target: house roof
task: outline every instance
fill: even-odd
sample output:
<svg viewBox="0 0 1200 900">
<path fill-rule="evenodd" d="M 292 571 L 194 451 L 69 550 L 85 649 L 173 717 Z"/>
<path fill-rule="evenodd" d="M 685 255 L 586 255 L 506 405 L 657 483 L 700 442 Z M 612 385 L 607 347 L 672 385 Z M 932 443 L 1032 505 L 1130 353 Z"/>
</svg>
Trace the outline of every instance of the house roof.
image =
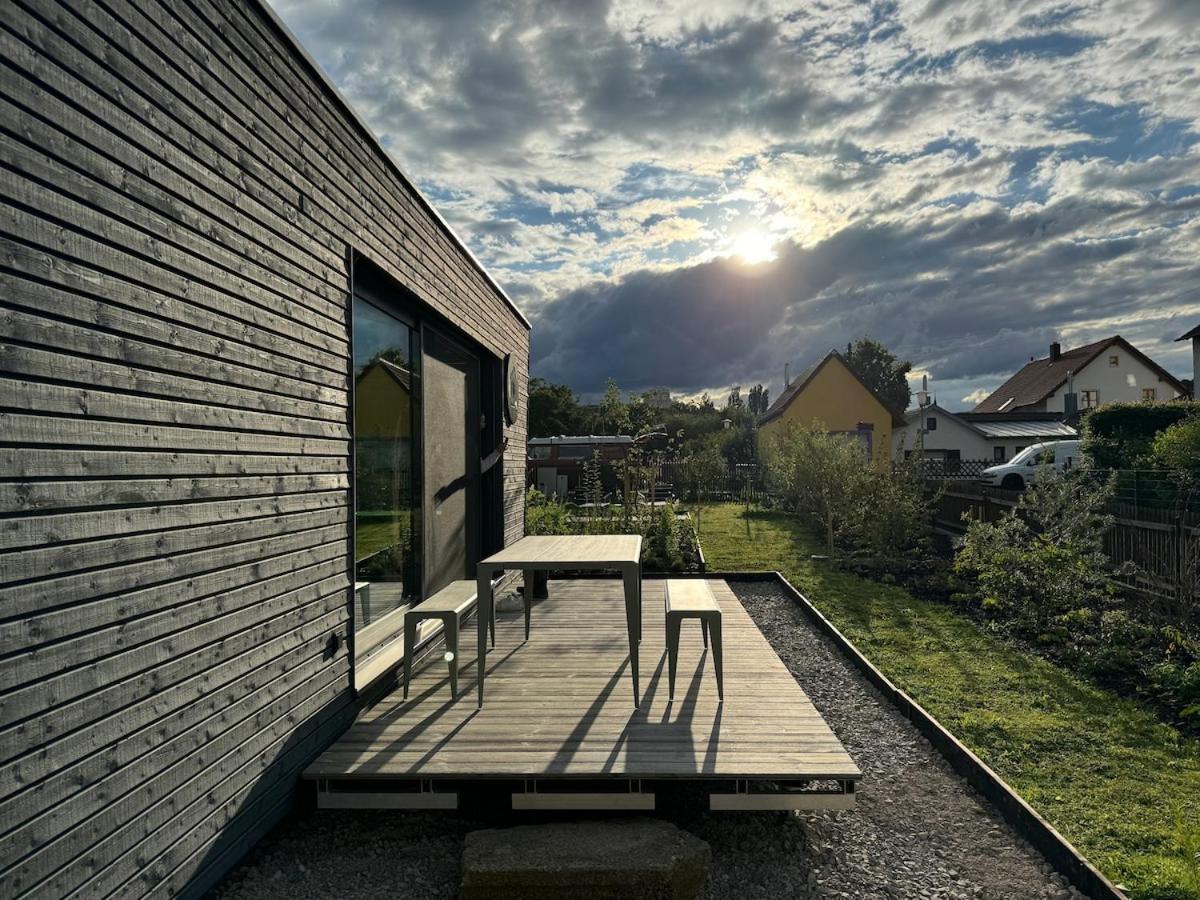
<svg viewBox="0 0 1200 900">
<path fill-rule="evenodd" d="M 379 358 L 370 365 L 364 368 L 356 377 L 356 385 L 371 372 L 377 369 L 382 370 L 405 389 L 411 391 L 412 387 L 412 374 L 410 370 L 400 367 L 385 359 Z"/>
<path fill-rule="evenodd" d="M 826 364 L 835 359 L 843 365 L 872 397 L 878 401 L 891 415 L 894 425 L 905 425 L 904 417 L 891 408 L 875 391 L 868 386 L 848 364 L 842 355 L 835 350 L 831 350 L 821 359 L 797 376 L 776 399 L 759 419 L 759 425 L 764 424 L 780 416 L 792 401 L 807 385 Z"/>
<path fill-rule="evenodd" d="M 1064 351 L 1055 360 L 1048 357 L 1032 360 L 974 408 L 973 413 L 1013 412 L 1044 400 L 1067 381 L 1068 374 L 1079 372 L 1107 349 L 1117 345 L 1139 360 L 1183 394 L 1185 388 L 1176 378 L 1120 336 L 1116 336 Z"/>
<path fill-rule="evenodd" d="M 1076 429 L 1060 421 L 1056 414 L 1019 413 L 1015 414 L 999 414 L 955 413 L 941 407 L 935 403 L 922 410 L 911 410 L 905 414 L 906 424 L 913 424 L 921 418 L 935 412 L 940 416 L 948 418 L 987 439 L 1034 438 L 1073 438 L 1078 436 Z"/>
<path fill-rule="evenodd" d="M 1182 341 L 1200 337 L 1200 325 L 1197 325 L 1176 339 L 1176 341 Z"/>
<path fill-rule="evenodd" d="M 592 444 L 633 444 L 633 436 L 623 435 L 612 436 L 608 435 L 577 435 L 575 436 L 562 436 L 531 438 L 526 442 L 530 445 L 563 445 Z"/>
</svg>

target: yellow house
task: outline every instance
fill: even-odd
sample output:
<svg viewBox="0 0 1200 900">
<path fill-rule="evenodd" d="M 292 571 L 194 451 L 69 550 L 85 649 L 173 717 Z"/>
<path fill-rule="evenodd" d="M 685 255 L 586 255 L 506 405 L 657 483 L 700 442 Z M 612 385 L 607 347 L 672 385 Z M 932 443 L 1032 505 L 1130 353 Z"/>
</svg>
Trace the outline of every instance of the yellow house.
<svg viewBox="0 0 1200 900">
<path fill-rule="evenodd" d="M 892 433 L 897 417 L 863 381 L 853 372 L 839 353 L 831 350 L 824 358 L 793 380 L 759 420 L 760 437 L 769 440 L 789 425 L 808 426 L 819 423 L 830 432 L 844 434 L 862 441 L 867 455 L 878 469 L 883 470 L 890 466 Z"/>
</svg>

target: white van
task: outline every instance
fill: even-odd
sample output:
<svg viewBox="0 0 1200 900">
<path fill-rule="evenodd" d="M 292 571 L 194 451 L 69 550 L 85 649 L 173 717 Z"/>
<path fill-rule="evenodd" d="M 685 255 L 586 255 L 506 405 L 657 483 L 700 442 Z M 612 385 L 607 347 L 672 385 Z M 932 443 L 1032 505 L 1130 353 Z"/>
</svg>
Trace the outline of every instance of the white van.
<svg viewBox="0 0 1200 900">
<path fill-rule="evenodd" d="M 1008 462 L 987 468 L 981 473 L 980 481 L 985 484 L 1012 490 L 1021 490 L 1036 480 L 1037 473 L 1043 466 L 1051 466 L 1060 473 L 1075 466 L 1078 460 L 1080 440 L 1066 440 L 1034 444 L 1024 449 Z"/>
</svg>

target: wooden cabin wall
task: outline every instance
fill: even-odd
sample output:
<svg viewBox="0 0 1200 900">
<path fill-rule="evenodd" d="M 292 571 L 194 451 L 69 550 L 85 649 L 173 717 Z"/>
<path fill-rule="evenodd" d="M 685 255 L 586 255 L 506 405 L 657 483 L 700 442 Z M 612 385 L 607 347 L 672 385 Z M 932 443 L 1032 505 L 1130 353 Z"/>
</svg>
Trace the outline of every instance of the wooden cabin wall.
<svg viewBox="0 0 1200 900">
<path fill-rule="evenodd" d="M 347 649 L 350 452 L 348 310 L 350 248 L 355 248 L 493 352 L 527 367 L 528 330 L 262 7 L 233 0 L 9 1 L 1 15 L 0 296 L 0 896 L 199 894 L 288 811 L 301 768 L 343 729 L 355 711 Z M 505 460 L 506 536 L 523 531 L 524 397 Z"/>
</svg>

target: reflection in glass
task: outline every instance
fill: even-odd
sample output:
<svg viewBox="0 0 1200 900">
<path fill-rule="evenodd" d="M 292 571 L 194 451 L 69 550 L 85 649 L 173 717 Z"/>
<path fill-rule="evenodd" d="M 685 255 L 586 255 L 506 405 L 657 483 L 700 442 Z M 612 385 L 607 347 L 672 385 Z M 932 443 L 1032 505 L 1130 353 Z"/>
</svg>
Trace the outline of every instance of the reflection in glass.
<svg viewBox="0 0 1200 900">
<path fill-rule="evenodd" d="M 355 297 L 353 314 L 355 499 L 356 503 L 355 553 L 356 573 L 355 611 L 356 631 L 368 627 L 388 613 L 419 600 L 420 590 L 420 503 L 416 462 L 419 458 L 419 348 L 416 330 L 359 297 Z"/>
</svg>

